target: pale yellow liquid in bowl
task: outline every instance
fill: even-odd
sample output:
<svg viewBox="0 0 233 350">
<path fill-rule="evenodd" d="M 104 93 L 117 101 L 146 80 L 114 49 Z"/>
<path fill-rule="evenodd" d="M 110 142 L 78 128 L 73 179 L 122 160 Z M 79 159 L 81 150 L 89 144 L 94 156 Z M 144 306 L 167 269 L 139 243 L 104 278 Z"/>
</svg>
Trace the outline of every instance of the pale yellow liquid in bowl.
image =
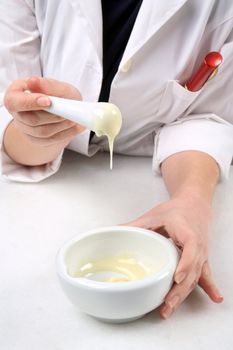
<svg viewBox="0 0 233 350">
<path fill-rule="evenodd" d="M 79 268 L 74 277 L 81 277 L 98 281 L 115 283 L 118 282 L 127 282 L 145 278 L 145 277 L 150 275 L 152 273 L 151 269 L 146 266 L 139 260 L 135 257 L 127 255 L 122 256 L 114 256 L 106 257 L 99 259 L 95 260 L 91 260 L 82 264 Z"/>
</svg>

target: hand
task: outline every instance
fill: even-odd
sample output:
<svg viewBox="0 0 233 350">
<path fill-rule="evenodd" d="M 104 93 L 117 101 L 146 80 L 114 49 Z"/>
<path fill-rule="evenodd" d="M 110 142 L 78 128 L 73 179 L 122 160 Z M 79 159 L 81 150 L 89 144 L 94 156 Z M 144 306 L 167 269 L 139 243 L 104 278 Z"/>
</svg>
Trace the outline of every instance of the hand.
<svg viewBox="0 0 233 350">
<path fill-rule="evenodd" d="M 8 89 L 5 95 L 4 104 L 13 117 L 15 126 L 27 139 L 33 143 L 42 146 L 63 145 L 64 147 L 79 133 L 85 128 L 75 123 L 42 110 L 43 109 L 51 105 L 48 95 L 72 99 L 80 100 L 81 96 L 79 92 L 76 88 L 69 84 L 55 80 L 45 78 L 34 77 L 27 79 L 14 81 Z M 28 89 L 31 93 L 24 92 Z"/>
<path fill-rule="evenodd" d="M 168 201 L 152 209 L 134 221 L 127 224 L 127 225 L 140 227 L 152 230 L 171 238 L 175 244 L 182 252 L 181 257 L 174 276 L 174 285 L 168 293 L 160 309 L 160 314 L 162 318 L 167 318 L 172 314 L 198 284 L 214 302 L 219 303 L 223 301 L 223 298 L 216 287 L 212 278 L 208 260 L 208 227 L 211 215 L 211 209 L 204 202 L 190 199 L 176 198 Z"/>
</svg>

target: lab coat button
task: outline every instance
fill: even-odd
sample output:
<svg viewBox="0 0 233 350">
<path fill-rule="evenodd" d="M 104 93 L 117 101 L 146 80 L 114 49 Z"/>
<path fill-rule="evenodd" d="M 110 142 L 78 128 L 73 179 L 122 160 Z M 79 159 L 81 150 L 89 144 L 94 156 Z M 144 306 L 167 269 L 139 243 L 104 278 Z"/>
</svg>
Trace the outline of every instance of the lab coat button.
<svg viewBox="0 0 233 350">
<path fill-rule="evenodd" d="M 128 60 L 121 68 L 121 72 L 126 73 L 130 70 L 132 64 L 132 60 Z"/>
</svg>

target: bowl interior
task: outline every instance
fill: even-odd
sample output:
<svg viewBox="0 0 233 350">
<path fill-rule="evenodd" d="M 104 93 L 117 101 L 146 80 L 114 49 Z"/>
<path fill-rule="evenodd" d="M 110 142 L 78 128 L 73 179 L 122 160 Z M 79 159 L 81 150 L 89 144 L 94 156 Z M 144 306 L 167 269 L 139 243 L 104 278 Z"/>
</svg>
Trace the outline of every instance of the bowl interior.
<svg viewBox="0 0 233 350">
<path fill-rule="evenodd" d="M 109 229 L 104 232 L 95 232 L 78 239 L 68 246 L 65 252 L 64 257 L 66 272 L 70 277 L 79 278 L 81 277 L 103 282 L 122 282 L 127 280 L 140 279 L 164 269 L 166 265 L 170 265 L 173 260 L 173 251 L 170 242 L 159 234 L 153 233 L 146 230 L 120 227 L 116 229 Z M 95 270 L 90 273 L 90 266 L 95 266 Z"/>
</svg>

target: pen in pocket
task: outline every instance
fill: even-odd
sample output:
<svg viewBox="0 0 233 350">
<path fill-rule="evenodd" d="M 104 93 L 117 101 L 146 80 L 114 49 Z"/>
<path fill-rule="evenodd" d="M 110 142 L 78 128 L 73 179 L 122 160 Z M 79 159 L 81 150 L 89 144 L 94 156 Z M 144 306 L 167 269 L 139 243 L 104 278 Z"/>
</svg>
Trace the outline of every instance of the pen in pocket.
<svg viewBox="0 0 233 350">
<path fill-rule="evenodd" d="M 190 91 L 196 91 L 200 90 L 207 80 L 209 79 L 217 73 L 217 70 L 220 65 L 221 64 L 223 59 L 222 55 L 218 52 L 209 52 L 205 57 L 202 63 L 198 69 L 185 84 L 185 88 Z"/>
</svg>

